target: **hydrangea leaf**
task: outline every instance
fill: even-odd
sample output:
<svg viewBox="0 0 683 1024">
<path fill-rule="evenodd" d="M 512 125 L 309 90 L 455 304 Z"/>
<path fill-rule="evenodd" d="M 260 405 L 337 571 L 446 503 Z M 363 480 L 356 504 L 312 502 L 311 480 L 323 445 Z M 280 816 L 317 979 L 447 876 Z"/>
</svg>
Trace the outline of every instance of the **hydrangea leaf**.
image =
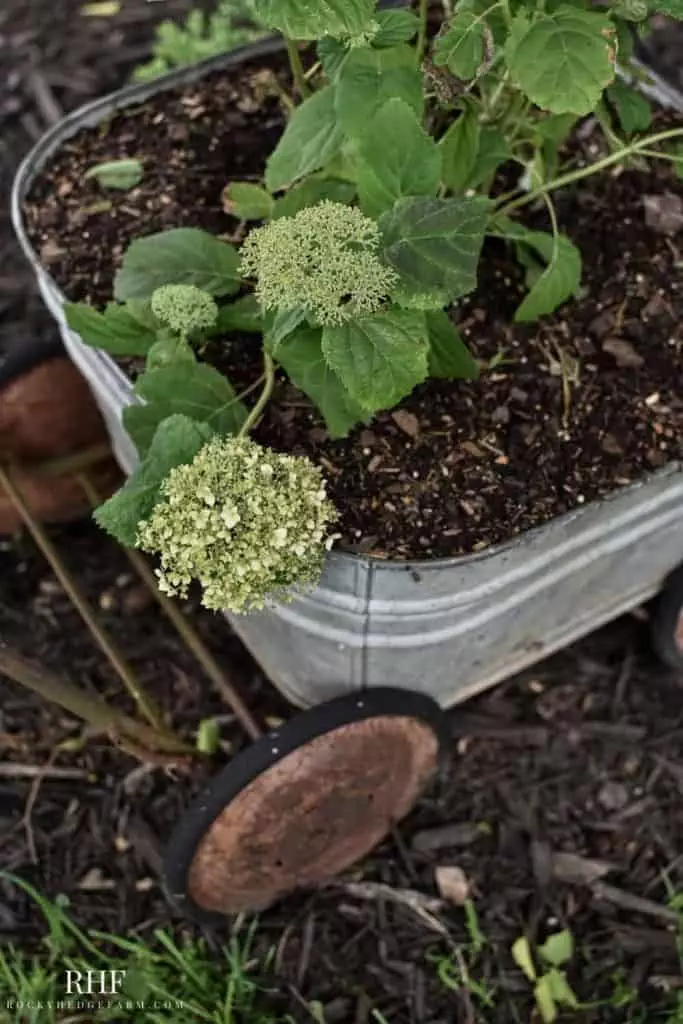
<svg viewBox="0 0 683 1024">
<path fill-rule="evenodd" d="M 411 197 L 398 201 L 392 209 L 382 216 L 379 223 L 384 240 L 384 255 L 387 263 L 400 274 L 403 287 L 421 293 L 426 291 L 441 290 L 451 301 L 464 295 L 475 287 L 477 266 L 491 204 L 485 197 L 461 197 L 449 199 Z"/>
<path fill-rule="evenodd" d="M 476 162 L 479 147 L 480 131 L 477 113 L 473 108 L 467 107 L 451 125 L 439 142 L 442 163 L 441 178 L 446 187 L 454 191 L 460 191 L 464 189 Z"/>
<path fill-rule="evenodd" d="M 256 19 L 270 29 L 274 29 L 293 39 L 312 40 L 329 35 L 335 37 L 360 37 L 374 32 L 376 25 L 374 18 L 374 0 L 252 0 Z"/>
<path fill-rule="evenodd" d="M 254 294 L 248 294 L 220 308 L 216 325 L 210 334 L 216 335 L 231 331 L 238 331 L 246 333 L 262 333 L 264 326 L 262 310 Z"/>
<path fill-rule="evenodd" d="M 529 322 L 551 313 L 580 289 L 582 263 L 580 252 L 567 236 L 531 230 L 508 219 L 496 221 L 496 233 L 522 247 L 530 248 L 542 258 L 545 268 L 535 280 L 529 292 L 515 313 L 515 322 Z"/>
<path fill-rule="evenodd" d="M 223 190 L 223 205 L 226 212 L 240 219 L 249 221 L 266 219 L 272 215 L 274 201 L 270 193 L 257 184 L 249 182 L 232 182 Z"/>
<path fill-rule="evenodd" d="M 173 414 L 181 414 L 197 422 L 207 423 L 215 432 L 226 435 L 238 432 L 247 416 L 245 407 L 224 375 L 207 364 L 197 363 L 176 363 L 144 373 L 137 381 L 135 391 L 147 404 L 140 406 L 131 406 L 124 411 L 124 424 L 142 457 L 148 452 L 158 425 Z"/>
<path fill-rule="evenodd" d="M 616 110 L 620 125 L 624 132 L 628 134 L 649 129 L 652 119 L 652 112 L 650 104 L 645 96 L 623 81 L 617 80 L 607 89 L 607 96 Z"/>
<path fill-rule="evenodd" d="M 336 88 L 336 113 L 345 132 L 353 138 L 363 134 L 373 113 L 390 98 L 401 98 L 421 117 L 423 106 L 422 77 L 416 65 L 414 50 L 409 46 L 400 46 L 387 49 L 358 48 L 351 51 L 339 73 Z"/>
<path fill-rule="evenodd" d="M 479 365 L 468 349 L 460 333 L 447 314 L 442 311 L 426 312 L 426 319 L 430 346 L 429 357 L 429 373 L 431 377 L 450 379 L 476 379 L 479 375 Z"/>
<path fill-rule="evenodd" d="M 197 228 L 177 228 L 137 239 L 130 244 L 124 256 L 122 266 L 115 277 L 114 292 L 117 300 L 148 299 L 158 287 L 171 284 L 191 284 L 217 297 L 236 293 L 240 288 L 240 279 L 238 270 L 239 258 L 233 246 Z"/>
<path fill-rule="evenodd" d="M 464 185 L 464 189 L 476 189 L 492 180 L 498 168 L 511 158 L 512 153 L 508 142 L 498 128 L 488 127 L 480 130 L 478 147 L 475 162 Z"/>
<path fill-rule="evenodd" d="M 158 336 L 154 328 L 144 323 L 125 306 L 112 303 L 107 306 L 103 313 L 84 303 L 65 303 L 64 312 L 69 327 L 80 336 L 84 343 L 92 347 L 103 350 L 115 356 L 139 356 L 146 355 Z"/>
<path fill-rule="evenodd" d="M 372 46 L 379 48 L 387 48 L 411 41 L 417 33 L 419 28 L 419 19 L 413 11 L 402 9 L 379 10 L 375 15 L 379 28 L 372 41 Z"/>
<path fill-rule="evenodd" d="M 438 188 L 441 172 L 441 157 L 436 143 L 427 135 L 412 108 L 401 99 L 395 98 L 386 102 L 377 112 L 359 141 L 357 157 L 358 189 L 361 208 L 370 216 L 375 218 L 388 209 L 401 197 L 413 195 L 434 195 Z"/>
<path fill-rule="evenodd" d="M 655 0 L 649 5 L 652 11 L 664 14 L 674 19 L 683 21 L 683 0 Z"/>
<path fill-rule="evenodd" d="M 326 165 L 341 150 L 343 134 L 335 112 L 335 90 L 331 85 L 317 92 L 296 108 L 275 150 L 271 155 L 266 165 L 265 182 L 269 192 L 275 192 L 288 187 L 302 178 Z"/>
<path fill-rule="evenodd" d="M 318 328 L 300 328 L 285 339 L 278 349 L 278 360 L 294 384 L 311 399 L 324 417 L 330 437 L 334 439 L 346 436 L 355 424 L 368 418 L 367 412 L 350 398 L 336 372 L 327 363 L 322 350 L 322 331 Z"/>
<path fill-rule="evenodd" d="M 323 330 L 322 349 L 327 363 L 338 375 L 351 398 L 370 412 L 392 407 L 418 384 L 426 379 L 428 348 L 425 314 L 415 311 L 393 308 L 384 313 L 359 318 L 338 327 L 327 327 Z"/>
<path fill-rule="evenodd" d="M 485 23 L 483 17 L 470 10 L 456 10 L 456 12 L 447 31 L 435 41 L 433 58 L 435 65 L 447 67 L 450 72 L 458 78 L 467 81 L 475 77 L 484 59 L 484 41 Z"/>
<path fill-rule="evenodd" d="M 148 518 L 159 499 L 161 485 L 172 468 L 190 462 L 214 432 L 208 424 L 196 422 L 183 415 L 173 415 L 161 423 L 157 428 L 145 459 L 117 493 L 97 509 L 94 516 L 99 525 L 121 543 L 131 547 L 135 546 L 139 524 Z"/>
<path fill-rule="evenodd" d="M 522 12 L 515 18 L 506 47 L 506 59 L 513 80 L 534 104 L 553 113 L 588 114 L 594 110 L 604 90 L 614 79 L 616 53 L 614 25 L 606 15 L 594 10 L 588 11 L 566 4 L 562 4 L 550 12 L 538 14 L 531 20 Z"/>
<path fill-rule="evenodd" d="M 351 182 L 336 178 L 318 177 L 313 176 L 297 185 L 276 201 L 273 213 L 273 219 L 285 216 L 293 216 L 303 208 L 314 205 L 325 199 L 344 204 L 351 203 L 356 195 L 356 185 Z"/>
</svg>

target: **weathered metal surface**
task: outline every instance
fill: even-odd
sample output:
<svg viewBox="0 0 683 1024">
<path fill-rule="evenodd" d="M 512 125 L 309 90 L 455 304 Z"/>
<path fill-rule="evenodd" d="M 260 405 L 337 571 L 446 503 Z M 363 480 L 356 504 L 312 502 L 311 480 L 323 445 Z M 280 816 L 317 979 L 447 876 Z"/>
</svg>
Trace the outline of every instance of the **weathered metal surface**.
<svg viewBox="0 0 683 1024">
<path fill-rule="evenodd" d="M 683 560 L 683 470 L 676 463 L 605 500 L 588 505 L 505 544 L 478 555 L 431 562 L 390 563 L 337 552 L 330 554 L 320 586 L 311 594 L 248 616 L 226 616 L 277 687 L 295 704 L 311 705 L 343 692 L 369 686 L 395 685 L 422 690 L 446 705 L 456 703 L 541 658 L 656 594 L 665 576 Z M 34 267 L 44 299 L 59 324 L 67 349 L 89 382 L 110 430 L 115 453 L 126 472 L 135 468 L 135 452 L 121 425 L 122 408 L 136 401 L 130 382 L 107 355 L 87 348 L 65 324 L 62 311 L 63 295 L 39 262 L 26 237 L 20 206 L 36 173 L 59 145 L 83 126 L 96 124 L 116 110 L 259 53 L 258 45 L 167 76 L 157 82 L 133 87 L 87 106 L 50 131 L 20 167 L 13 192 L 12 213 L 17 236 Z M 683 96 L 655 83 L 654 92 L 662 104 L 683 110 Z"/>
<path fill-rule="evenodd" d="M 300 747 L 258 776 L 223 809 L 200 843 L 189 870 L 188 889 L 193 900 L 201 909 L 229 914 L 265 908 L 287 892 L 318 885 L 333 878 L 369 852 L 411 808 L 437 765 L 438 739 L 428 725 L 408 716 L 370 718 L 343 726 Z"/>
</svg>

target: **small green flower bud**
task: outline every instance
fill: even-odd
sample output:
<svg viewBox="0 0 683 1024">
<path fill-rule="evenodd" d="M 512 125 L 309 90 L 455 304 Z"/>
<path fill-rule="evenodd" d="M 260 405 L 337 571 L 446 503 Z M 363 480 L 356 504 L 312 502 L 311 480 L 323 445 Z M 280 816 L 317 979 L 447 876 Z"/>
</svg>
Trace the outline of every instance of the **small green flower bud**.
<svg viewBox="0 0 683 1024">
<path fill-rule="evenodd" d="M 147 520 L 139 524 L 137 546 L 161 556 L 160 587 L 166 593 L 184 595 L 193 579 L 198 579 L 203 589 L 203 605 L 214 610 L 226 608 L 238 613 L 261 607 L 269 595 L 287 600 L 289 588 L 315 584 L 320 577 L 326 550 L 334 539 L 328 535 L 328 527 L 338 518 L 335 508 L 327 498 L 322 472 L 308 458 L 280 454 L 262 447 L 247 438 L 216 438 L 205 444 L 191 463 L 173 469 L 161 487 L 162 498 Z"/>
<path fill-rule="evenodd" d="M 377 224 L 358 209 L 328 200 L 299 211 L 294 217 L 282 217 L 252 231 L 242 247 L 241 274 L 257 278 L 256 295 L 265 310 L 285 311 L 303 309 L 320 324 L 339 325 L 359 315 L 378 311 L 397 282 L 396 272 L 381 262 L 379 254 L 381 236 Z"/>
<path fill-rule="evenodd" d="M 193 285 L 183 284 L 161 286 L 154 291 L 151 298 L 151 309 L 156 318 L 174 332 L 185 337 L 208 330 L 216 324 L 218 313 L 218 308 L 213 298 L 208 293 Z"/>
</svg>

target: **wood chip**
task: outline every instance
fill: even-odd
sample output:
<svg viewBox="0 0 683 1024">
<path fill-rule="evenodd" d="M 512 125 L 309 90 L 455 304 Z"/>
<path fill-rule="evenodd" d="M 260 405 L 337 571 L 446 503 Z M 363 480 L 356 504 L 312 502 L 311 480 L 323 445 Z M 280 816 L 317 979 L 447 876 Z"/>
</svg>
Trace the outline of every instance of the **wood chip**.
<svg viewBox="0 0 683 1024">
<path fill-rule="evenodd" d="M 617 337 L 609 337 L 601 344 L 604 351 L 613 356 L 618 367 L 623 368 L 638 368 L 644 365 L 645 361 L 643 357 L 639 354 L 629 342 Z"/>
<path fill-rule="evenodd" d="M 391 413 L 391 417 L 398 427 L 409 436 L 413 438 L 418 436 L 420 429 L 419 419 L 414 414 L 402 409 L 399 409 Z"/>
<path fill-rule="evenodd" d="M 591 885 L 614 869 L 615 865 L 603 860 L 588 858 L 572 852 L 554 851 L 551 855 L 552 874 L 555 879 L 570 884 Z"/>
<path fill-rule="evenodd" d="M 435 880 L 437 888 L 442 898 L 457 906 L 463 906 L 470 897 L 470 885 L 464 872 L 460 867 L 453 865 L 440 865 L 435 868 Z"/>
<path fill-rule="evenodd" d="M 411 846 L 414 851 L 425 853 L 451 847 L 465 847 L 470 845 L 486 833 L 486 829 L 478 824 L 468 822 L 447 824 L 443 826 L 422 830 L 416 833 L 412 839 Z"/>
<path fill-rule="evenodd" d="M 116 882 L 110 878 L 105 878 L 101 869 L 97 867 L 91 869 L 83 876 L 78 884 L 78 888 L 83 891 L 93 891 L 91 892 L 110 890 L 116 888 Z"/>
</svg>

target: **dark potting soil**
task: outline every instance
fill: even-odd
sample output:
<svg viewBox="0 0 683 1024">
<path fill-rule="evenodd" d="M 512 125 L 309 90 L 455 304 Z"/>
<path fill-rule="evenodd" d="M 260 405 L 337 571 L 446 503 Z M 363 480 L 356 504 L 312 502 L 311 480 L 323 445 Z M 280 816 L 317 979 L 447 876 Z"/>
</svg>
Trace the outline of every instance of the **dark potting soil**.
<svg viewBox="0 0 683 1024">
<path fill-rule="evenodd" d="M 580 249 L 584 258 L 583 295 L 537 325 L 513 325 L 512 315 L 523 294 L 522 272 L 502 244 L 487 244 L 476 290 L 452 314 L 483 368 L 478 382 L 427 382 L 391 412 L 383 413 L 342 441 L 331 442 L 309 401 L 283 380 L 256 434 L 263 443 L 310 456 L 322 465 L 341 516 L 342 546 L 382 557 L 433 557 L 472 552 L 505 540 L 590 501 L 604 497 L 683 455 L 683 288 L 681 283 L 683 184 L 666 164 L 649 169 L 609 172 L 555 196 L 560 224 Z M 283 125 L 277 81 L 287 77 L 276 59 L 272 71 L 260 63 L 221 73 L 117 115 L 98 129 L 85 131 L 66 143 L 36 184 L 25 208 L 29 232 L 40 257 L 70 298 L 102 304 L 111 297 L 113 273 L 130 239 L 174 226 L 195 225 L 233 239 L 240 228 L 221 208 L 221 192 L 228 180 L 257 179 Z M 103 193 L 82 175 L 93 163 L 133 155 L 146 166 L 143 184 L 128 193 Z M 241 387 L 259 374 L 259 357 L 254 338 L 233 336 L 204 353 Z M 601 145 L 584 124 L 571 145 L 573 160 L 596 160 Z M 526 213 L 527 224 L 548 228 L 543 210 Z"/>
</svg>

